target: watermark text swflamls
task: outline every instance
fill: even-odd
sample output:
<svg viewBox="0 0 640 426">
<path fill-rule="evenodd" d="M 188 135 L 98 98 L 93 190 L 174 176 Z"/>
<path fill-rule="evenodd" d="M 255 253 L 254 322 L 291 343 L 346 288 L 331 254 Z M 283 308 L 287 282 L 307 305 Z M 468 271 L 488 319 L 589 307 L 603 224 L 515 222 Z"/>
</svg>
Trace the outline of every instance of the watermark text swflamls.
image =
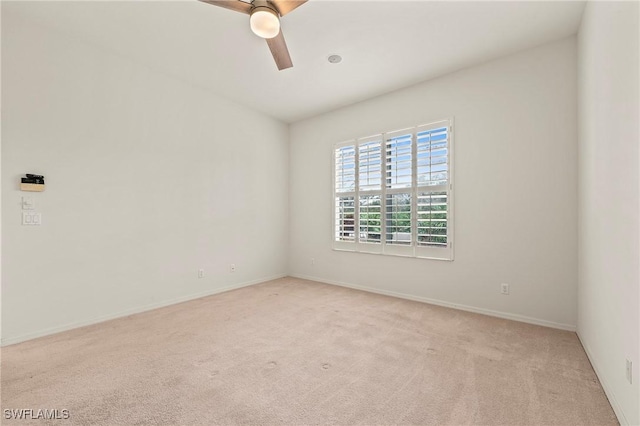
<svg viewBox="0 0 640 426">
<path fill-rule="evenodd" d="M 4 420 L 12 420 L 65 420 L 70 418 L 69 410 L 65 409 L 4 409 Z"/>
</svg>

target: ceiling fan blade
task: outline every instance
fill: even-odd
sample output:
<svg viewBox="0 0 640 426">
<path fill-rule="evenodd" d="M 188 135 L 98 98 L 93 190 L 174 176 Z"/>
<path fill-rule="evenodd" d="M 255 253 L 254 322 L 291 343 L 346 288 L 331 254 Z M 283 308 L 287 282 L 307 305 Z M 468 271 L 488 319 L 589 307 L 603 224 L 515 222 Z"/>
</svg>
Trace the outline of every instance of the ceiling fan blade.
<svg viewBox="0 0 640 426">
<path fill-rule="evenodd" d="M 300 6 L 308 0 L 270 0 L 273 5 L 277 8 L 280 15 L 283 16 L 287 14 Z"/>
<path fill-rule="evenodd" d="M 252 4 L 239 0 L 199 0 L 212 5 L 218 6 L 246 14 L 250 14 L 252 8 Z"/>
<path fill-rule="evenodd" d="M 290 68 L 293 66 L 286 44 L 282 31 L 281 29 L 276 37 L 270 39 L 266 39 L 268 45 L 271 51 L 273 57 L 279 70 Z"/>
</svg>

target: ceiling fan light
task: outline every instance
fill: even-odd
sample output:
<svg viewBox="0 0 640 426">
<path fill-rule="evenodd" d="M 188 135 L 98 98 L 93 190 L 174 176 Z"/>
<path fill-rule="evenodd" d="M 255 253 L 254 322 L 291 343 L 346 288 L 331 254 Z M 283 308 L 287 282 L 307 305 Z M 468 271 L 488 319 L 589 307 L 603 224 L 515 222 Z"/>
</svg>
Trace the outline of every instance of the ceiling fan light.
<svg viewBox="0 0 640 426">
<path fill-rule="evenodd" d="M 277 36 L 280 30 L 280 23 L 276 12 L 267 7 L 257 7 L 252 11 L 250 19 L 250 26 L 252 31 L 261 38 L 269 39 Z"/>
</svg>

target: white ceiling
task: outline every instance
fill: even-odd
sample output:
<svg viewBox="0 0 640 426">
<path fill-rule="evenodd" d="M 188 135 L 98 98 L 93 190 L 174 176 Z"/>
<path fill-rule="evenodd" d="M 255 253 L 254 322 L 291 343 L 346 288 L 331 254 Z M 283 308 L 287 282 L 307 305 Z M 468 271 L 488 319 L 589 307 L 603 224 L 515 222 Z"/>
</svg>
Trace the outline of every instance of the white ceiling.
<svg viewBox="0 0 640 426">
<path fill-rule="evenodd" d="M 135 60 L 287 122 L 292 122 L 401 88 L 475 64 L 575 34 L 580 23 L 584 2 L 571 1 L 527 2 L 442 2 L 420 1 L 341 1 L 311 0 L 282 19 L 282 27 L 294 64 L 292 69 L 278 71 L 264 40 L 257 38 L 249 29 L 248 16 L 193 0 L 172 1 L 139 1 L 3 2 L 3 14 L 17 13 Z M 342 64 L 332 65 L 326 59 L 331 53 L 343 56 Z"/>
</svg>

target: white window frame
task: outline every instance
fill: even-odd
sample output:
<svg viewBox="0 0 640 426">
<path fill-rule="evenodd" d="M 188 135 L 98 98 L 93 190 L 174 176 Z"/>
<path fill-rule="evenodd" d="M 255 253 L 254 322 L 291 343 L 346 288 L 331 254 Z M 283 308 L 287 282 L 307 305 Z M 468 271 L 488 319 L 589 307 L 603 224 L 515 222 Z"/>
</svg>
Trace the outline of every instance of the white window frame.
<svg viewBox="0 0 640 426">
<path fill-rule="evenodd" d="M 386 132 L 367 137 L 348 140 L 334 145 L 331 153 L 332 171 L 331 231 L 332 245 L 332 250 L 398 256 L 450 261 L 454 261 L 454 177 L 455 173 L 454 160 L 454 118 L 450 118 L 408 128 Z M 447 163 L 447 185 L 417 186 L 418 169 L 417 164 L 417 132 L 448 126 Z M 417 244 L 418 230 L 417 195 L 422 192 L 445 192 L 447 196 L 447 247 L 441 247 L 421 246 Z M 387 188 L 385 171 L 386 159 L 386 143 L 391 137 L 410 133 L 412 137 L 412 180 L 411 187 L 405 188 Z M 396 245 L 386 243 L 386 198 L 388 194 L 397 194 L 400 193 L 411 193 L 411 245 Z M 381 141 L 381 190 L 371 190 L 361 191 L 359 183 L 359 145 L 373 141 Z M 359 211 L 361 195 L 379 195 L 381 200 L 381 238 L 380 243 L 360 242 L 360 218 Z M 344 192 L 336 192 L 336 168 L 335 153 L 338 148 L 354 145 L 356 153 L 355 164 L 355 184 L 354 191 Z M 336 197 L 353 197 L 355 210 L 354 241 L 344 241 L 336 240 Z"/>
</svg>

